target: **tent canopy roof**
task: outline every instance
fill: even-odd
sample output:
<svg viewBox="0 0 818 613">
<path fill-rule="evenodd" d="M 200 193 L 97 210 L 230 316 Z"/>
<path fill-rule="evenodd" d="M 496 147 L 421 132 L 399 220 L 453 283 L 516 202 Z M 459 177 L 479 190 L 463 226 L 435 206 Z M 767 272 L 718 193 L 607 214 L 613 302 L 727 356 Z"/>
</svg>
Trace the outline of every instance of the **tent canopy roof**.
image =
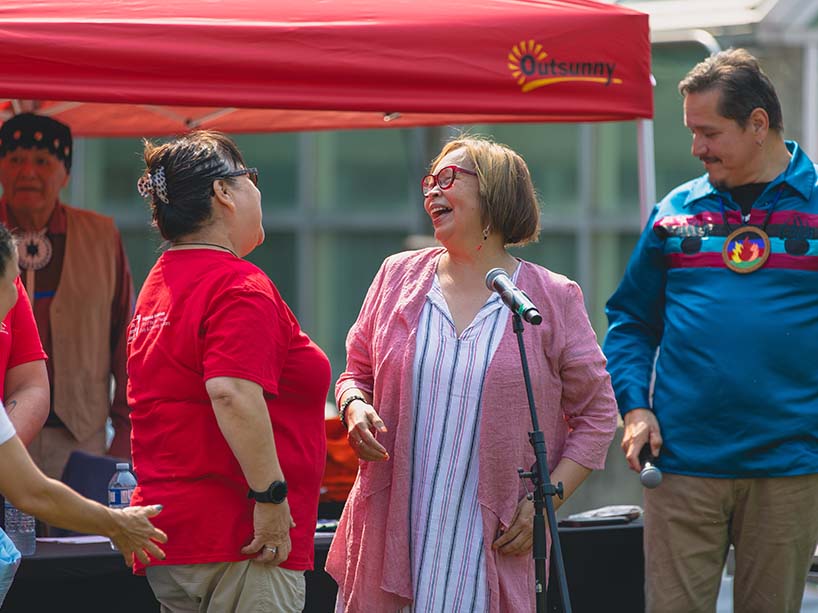
<svg viewBox="0 0 818 613">
<path fill-rule="evenodd" d="M 630 9 L 583 0 L 307 0 L 293 1 L 133 0 L 55 0 L 48 2 L 4 0 L 0 7 L 0 120 L 22 110 L 33 110 L 65 120 L 78 136 L 160 135 L 202 126 L 236 132 L 442 125 L 451 123 L 626 120 L 652 117 L 648 16 Z"/>
</svg>

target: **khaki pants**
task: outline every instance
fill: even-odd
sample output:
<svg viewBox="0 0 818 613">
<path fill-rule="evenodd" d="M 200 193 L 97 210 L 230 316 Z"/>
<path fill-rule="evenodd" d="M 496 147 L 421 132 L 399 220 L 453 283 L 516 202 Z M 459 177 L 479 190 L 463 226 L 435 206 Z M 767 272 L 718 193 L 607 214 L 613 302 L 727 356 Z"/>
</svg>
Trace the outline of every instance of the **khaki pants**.
<svg viewBox="0 0 818 613">
<path fill-rule="evenodd" d="M 644 532 L 646 609 L 650 613 L 710 613 L 715 611 L 722 571 L 730 543 L 734 545 L 736 562 L 733 600 L 735 613 L 797 613 L 800 609 L 806 579 L 818 539 L 818 474 L 783 478 L 735 479 L 697 478 L 665 473 L 663 483 L 654 490 L 644 490 L 645 509 Z"/>
<path fill-rule="evenodd" d="M 146 570 L 148 581 L 161 607 L 161 613 L 294 613 L 303 611 L 305 603 L 305 579 L 303 571 L 295 571 L 253 561 L 248 560 L 238 562 L 156 566 L 149 566 Z"/>
</svg>

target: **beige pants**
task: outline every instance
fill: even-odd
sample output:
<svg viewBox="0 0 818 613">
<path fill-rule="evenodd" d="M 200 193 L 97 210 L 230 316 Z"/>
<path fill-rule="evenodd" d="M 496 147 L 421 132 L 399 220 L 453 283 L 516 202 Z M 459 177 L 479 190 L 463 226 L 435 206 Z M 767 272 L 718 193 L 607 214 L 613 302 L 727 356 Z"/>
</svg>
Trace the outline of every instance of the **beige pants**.
<svg viewBox="0 0 818 613">
<path fill-rule="evenodd" d="M 98 455 L 104 455 L 106 451 L 106 434 L 104 428 L 81 443 L 73 436 L 67 428 L 59 427 L 44 427 L 30 444 L 27 449 L 37 465 L 47 476 L 60 480 L 65 466 L 72 451 L 79 450 Z"/>
<path fill-rule="evenodd" d="M 239 562 L 157 566 L 151 566 L 146 569 L 146 575 L 163 613 L 269 613 L 273 612 L 290 613 L 302 612 L 305 604 L 305 579 L 303 571 L 295 571 L 248 560 Z"/>
<path fill-rule="evenodd" d="M 734 545 L 736 562 L 733 600 L 735 613 L 797 613 L 800 609 L 806 579 L 818 538 L 818 474 L 787 478 L 723 479 L 697 478 L 665 473 L 663 483 L 654 490 L 645 490 L 644 542 L 646 573 L 645 593 L 647 613 L 711 613 L 715 611 L 722 571 L 730 543 Z"/>
</svg>

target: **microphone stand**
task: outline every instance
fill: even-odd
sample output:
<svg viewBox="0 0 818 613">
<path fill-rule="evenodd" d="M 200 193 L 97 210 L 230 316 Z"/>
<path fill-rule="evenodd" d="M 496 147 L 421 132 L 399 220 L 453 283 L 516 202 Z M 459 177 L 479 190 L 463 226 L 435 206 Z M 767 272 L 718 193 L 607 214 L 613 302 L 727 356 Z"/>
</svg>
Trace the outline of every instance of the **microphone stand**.
<svg viewBox="0 0 818 613">
<path fill-rule="evenodd" d="M 529 434 L 529 441 L 533 448 L 536 460 L 530 473 L 518 468 L 518 473 L 521 479 L 530 479 L 534 487 L 533 554 L 535 565 L 535 592 L 537 613 L 547 613 L 546 575 L 547 543 L 543 507 L 546 510 L 559 589 L 564 613 L 571 613 L 570 599 L 552 497 L 556 495 L 563 498 L 563 485 L 561 481 L 555 486 L 551 483 L 547 465 L 547 454 L 543 432 L 539 428 L 522 334 L 523 330 L 522 318 L 514 311 L 513 316 L 513 330 L 517 338 L 533 430 Z"/>
</svg>

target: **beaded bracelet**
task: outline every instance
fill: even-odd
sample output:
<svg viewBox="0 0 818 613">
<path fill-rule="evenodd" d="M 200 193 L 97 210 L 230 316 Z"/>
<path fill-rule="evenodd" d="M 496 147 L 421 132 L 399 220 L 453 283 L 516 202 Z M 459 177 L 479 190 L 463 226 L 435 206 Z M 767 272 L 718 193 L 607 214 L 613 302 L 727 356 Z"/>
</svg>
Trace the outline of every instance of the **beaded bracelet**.
<svg viewBox="0 0 818 613">
<path fill-rule="evenodd" d="M 342 404 L 340 408 L 339 416 L 340 420 L 345 427 L 347 427 L 346 416 L 346 411 L 348 407 L 352 402 L 356 400 L 360 400 L 366 403 L 366 399 L 360 395 L 353 395 L 346 398 Z"/>
</svg>

